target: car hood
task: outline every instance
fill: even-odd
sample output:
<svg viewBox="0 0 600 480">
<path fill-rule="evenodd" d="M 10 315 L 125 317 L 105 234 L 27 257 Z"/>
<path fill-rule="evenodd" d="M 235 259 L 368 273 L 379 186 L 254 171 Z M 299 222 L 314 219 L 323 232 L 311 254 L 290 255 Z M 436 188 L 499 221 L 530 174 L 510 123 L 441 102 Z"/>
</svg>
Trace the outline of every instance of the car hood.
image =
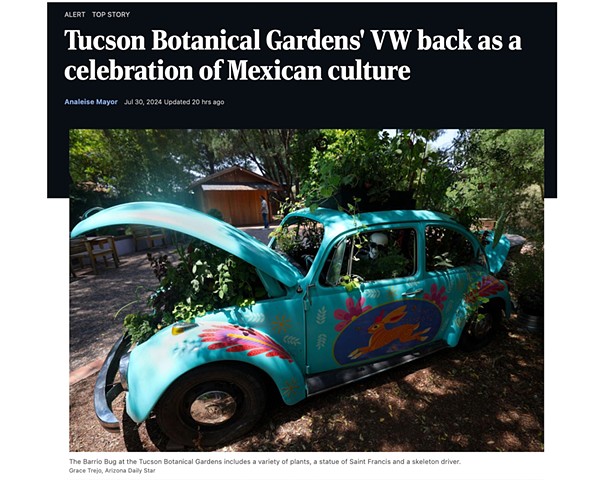
<svg viewBox="0 0 600 480">
<path fill-rule="evenodd" d="M 281 255 L 249 235 L 225 222 L 195 210 L 172 204 L 159 202 L 134 202 L 116 206 L 102 210 L 77 224 L 70 234 L 72 238 L 89 231 L 108 226 L 138 224 L 152 226 L 177 231 L 207 242 L 236 256 L 289 287 L 295 286 L 302 277 L 299 271 Z"/>
</svg>

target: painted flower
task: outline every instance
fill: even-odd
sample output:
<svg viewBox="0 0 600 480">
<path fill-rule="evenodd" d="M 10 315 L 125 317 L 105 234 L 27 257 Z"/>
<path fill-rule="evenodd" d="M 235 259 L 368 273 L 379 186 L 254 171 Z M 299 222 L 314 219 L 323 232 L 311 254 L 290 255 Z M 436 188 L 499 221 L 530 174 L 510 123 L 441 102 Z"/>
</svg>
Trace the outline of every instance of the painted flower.
<svg viewBox="0 0 600 480">
<path fill-rule="evenodd" d="M 341 331 L 350 323 L 357 317 L 364 313 L 368 311 L 373 307 L 369 306 L 364 306 L 365 298 L 361 297 L 355 304 L 352 298 L 348 298 L 346 301 L 346 310 L 340 309 L 335 310 L 334 315 L 335 318 L 341 321 L 334 327 L 337 332 Z"/>
<path fill-rule="evenodd" d="M 285 387 L 282 388 L 282 392 L 285 397 L 288 398 L 292 398 L 296 396 L 299 392 L 299 387 L 295 379 L 291 379 L 286 381 L 285 383 Z"/>
<path fill-rule="evenodd" d="M 436 304 L 441 311 L 443 308 L 443 303 L 449 298 L 445 294 L 445 287 L 443 286 L 438 290 L 437 284 L 432 284 L 429 294 L 426 294 L 422 297 L 426 300 L 428 300 Z"/>
</svg>

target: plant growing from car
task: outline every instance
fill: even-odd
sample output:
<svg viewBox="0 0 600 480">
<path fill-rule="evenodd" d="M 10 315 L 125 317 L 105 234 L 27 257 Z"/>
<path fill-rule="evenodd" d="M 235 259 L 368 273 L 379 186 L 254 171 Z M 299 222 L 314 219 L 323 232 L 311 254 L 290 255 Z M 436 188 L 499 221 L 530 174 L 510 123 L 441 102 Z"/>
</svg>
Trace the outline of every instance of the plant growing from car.
<svg viewBox="0 0 600 480">
<path fill-rule="evenodd" d="M 301 268 L 308 271 L 321 245 L 323 238 L 323 226 L 318 222 L 307 219 L 296 223 L 277 227 L 269 236 L 275 239 L 274 243 L 276 250 L 283 254 Z"/>
<path fill-rule="evenodd" d="M 130 335 L 133 342 L 142 343 L 159 330 L 178 321 L 188 322 L 213 310 L 233 305 L 246 306 L 265 296 L 265 292 L 252 267 L 238 258 L 204 242 L 194 240 L 186 248 L 178 247 L 177 252 L 179 259 L 174 264 L 166 254 L 154 255 L 148 252 L 148 259 L 154 274 L 159 281 L 159 286 L 148 299 L 149 312 L 138 312 L 127 315 L 124 319 L 125 332 Z"/>
</svg>

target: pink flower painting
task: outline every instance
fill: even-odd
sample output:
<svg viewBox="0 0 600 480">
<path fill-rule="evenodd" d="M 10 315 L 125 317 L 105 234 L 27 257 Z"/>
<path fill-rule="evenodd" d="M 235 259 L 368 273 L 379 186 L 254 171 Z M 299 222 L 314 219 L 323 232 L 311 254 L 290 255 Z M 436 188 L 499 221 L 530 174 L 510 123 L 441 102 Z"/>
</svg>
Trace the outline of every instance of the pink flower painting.
<svg viewBox="0 0 600 480">
<path fill-rule="evenodd" d="M 440 310 L 443 310 L 443 303 L 449 298 L 445 294 L 445 287 L 443 286 L 438 290 L 437 284 L 432 284 L 429 294 L 426 294 L 422 297 L 426 300 L 428 300 L 434 303 L 438 306 Z"/>
<path fill-rule="evenodd" d="M 369 306 L 364 306 L 365 298 L 361 297 L 355 304 L 353 298 L 348 298 L 346 301 L 346 310 L 340 309 L 335 310 L 334 315 L 335 318 L 341 321 L 335 326 L 335 330 L 339 332 L 343 330 L 346 326 L 359 316 L 368 311 L 373 307 Z"/>
</svg>

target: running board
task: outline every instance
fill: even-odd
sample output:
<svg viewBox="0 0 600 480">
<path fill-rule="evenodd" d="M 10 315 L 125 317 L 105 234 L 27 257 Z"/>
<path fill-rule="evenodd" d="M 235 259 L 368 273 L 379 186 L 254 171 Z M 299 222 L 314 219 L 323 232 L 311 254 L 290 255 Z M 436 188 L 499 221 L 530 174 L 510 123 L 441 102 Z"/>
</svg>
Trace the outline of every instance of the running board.
<svg viewBox="0 0 600 480">
<path fill-rule="evenodd" d="M 306 381 L 307 387 L 307 397 L 330 390 L 342 385 L 354 382 L 371 376 L 381 372 L 435 353 L 448 347 L 446 342 L 439 340 L 403 355 L 397 356 L 384 360 L 358 366 L 331 371 L 309 376 Z"/>
</svg>

